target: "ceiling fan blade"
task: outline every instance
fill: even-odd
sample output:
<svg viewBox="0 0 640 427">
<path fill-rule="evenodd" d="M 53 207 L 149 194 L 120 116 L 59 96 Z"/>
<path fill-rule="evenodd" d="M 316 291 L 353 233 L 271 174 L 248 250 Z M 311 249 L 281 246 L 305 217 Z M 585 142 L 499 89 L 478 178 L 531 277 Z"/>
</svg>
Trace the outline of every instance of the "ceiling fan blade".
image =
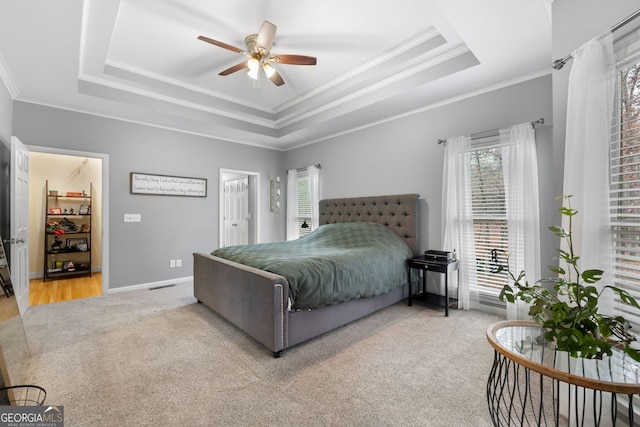
<svg viewBox="0 0 640 427">
<path fill-rule="evenodd" d="M 280 86 L 284 84 L 285 83 L 283 79 L 280 74 L 276 71 L 274 70 L 273 74 L 268 78 L 277 86 Z"/>
<path fill-rule="evenodd" d="M 231 45 L 200 35 L 198 39 L 217 46 L 237 53 L 241 53 L 243 52 L 241 49 Z"/>
<path fill-rule="evenodd" d="M 264 21 L 259 31 L 256 44 L 257 46 L 263 48 L 268 53 L 270 49 L 275 37 L 277 27 L 273 24 L 267 21 Z"/>
<path fill-rule="evenodd" d="M 289 55 L 286 54 L 282 55 L 271 55 L 270 59 L 277 63 L 283 64 L 298 65 L 316 65 L 317 61 L 316 57 L 313 57 L 301 55 Z"/>
<path fill-rule="evenodd" d="M 246 61 L 241 63 L 237 64 L 219 73 L 219 75 L 224 76 L 234 73 L 243 69 L 247 67 Z"/>
</svg>

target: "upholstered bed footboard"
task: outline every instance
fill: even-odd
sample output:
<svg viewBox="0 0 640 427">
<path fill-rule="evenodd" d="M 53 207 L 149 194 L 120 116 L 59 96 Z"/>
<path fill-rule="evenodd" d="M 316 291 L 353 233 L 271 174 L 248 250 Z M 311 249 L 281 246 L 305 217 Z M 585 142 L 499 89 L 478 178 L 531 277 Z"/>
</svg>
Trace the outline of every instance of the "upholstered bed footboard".
<svg viewBox="0 0 640 427">
<path fill-rule="evenodd" d="M 194 253 L 194 296 L 198 300 L 277 354 L 288 346 L 288 316 L 287 309 L 289 288 L 287 280 L 281 276 L 202 253 Z"/>
</svg>

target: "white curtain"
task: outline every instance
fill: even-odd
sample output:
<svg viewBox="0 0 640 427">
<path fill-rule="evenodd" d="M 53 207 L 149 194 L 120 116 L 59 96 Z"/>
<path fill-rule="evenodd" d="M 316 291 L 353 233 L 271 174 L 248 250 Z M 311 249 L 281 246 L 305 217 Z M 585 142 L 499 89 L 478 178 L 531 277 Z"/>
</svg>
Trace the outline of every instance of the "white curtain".
<svg viewBox="0 0 640 427">
<path fill-rule="evenodd" d="M 308 167 L 309 190 L 310 192 L 311 222 L 311 229 L 316 230 L 319 226 L 319 176 L 320 168 L 315 165 Z"/>
<path fill-rule="evenodd" d="M 287 197 L 286 220 L 286 240 L 294 240 L 299 237 L 298 230 L 298 223 L 297 218 L 298 214 L 297 175 L 297 169 L 290 169 L 287 174 Z"/>
<path fill-rule="evenodd" d="M 579 265 L 581 271 L 588 269 L 602 269 L 605 273 L 599 284 L 611 283 L 613 250 L 610 233 L 609 200 L 609 167 L 610 133 L 614 98 L 615 76 L 615 62 L 613 50 L 613 38 L 611 33 L 592 40 L 573 52 L 574 59 L 569 79 L 564 171 L 564 196 L 571 195 L 570 204 L 579 213 L 573 217 L 572 231 L 576 255 L 580 256 Z M 604 313 L 612 313 L 613 295 L 608 293 L 608 298 L 601 299 L 600 305 Z"/>
<path fill-rule="evenodd" d="M 443 183 L 442 210 L 443 249 L 447 251 L 457 251 L 459 262 L 460 280 L 458 284 L 458 308 L 466 310 L 478 307 L 479 303 L 478 293 L 475 287 L 469 285 L 477 282 L 476 257 L 475 251 L 470 186 L 469 151 L 471 141 L 470 137 L 462 136 L 447 139 L 445 151 Z"/>
<path fill-rule="evenodd" d="M 505 186 L 505 198 L 507 211 L 509 267 L 516 276 L 521 271 L 525 271 L 527 280 L 532 284 L 541 279 L 540 252 L 540 239 L 537 155 L 535 140 L 535 132 L 531 123 L 525 123 L 500 131 L 500 139 L 502 147 L 503 171 Z M 528 318 L 528 306 L 520 300 L 513 303 L 507 303 L 507 319 L 523 319 Z"/>
<path fill-rule="evenodd" d="M 499 144 L 501 148 L 505 190 L 505 196 L 508 236 L 509 268 L 516 274 L 525 269 L 529 281 L 534 282 L 540 279 L 540 261 L 538 187 L 537 160 L 534 129 L 529 122 L 501 131 Z M 471 141 L 469 137 L 447 139 L 445 151 L 442 209 L 443 248 L 448 251 L 456 250 L 460 261 L 460 281 L 458 289 L 458 304 L 461 309 L 479 308 L 479 296 L 474 229 L 472 210 L 471 152 L 476 149 L 471 147 Z M 507 313 L 509 319 L 521 319 L 526 317 L 528 309 L 520 304 L 508 304 Z"/>
</svg>

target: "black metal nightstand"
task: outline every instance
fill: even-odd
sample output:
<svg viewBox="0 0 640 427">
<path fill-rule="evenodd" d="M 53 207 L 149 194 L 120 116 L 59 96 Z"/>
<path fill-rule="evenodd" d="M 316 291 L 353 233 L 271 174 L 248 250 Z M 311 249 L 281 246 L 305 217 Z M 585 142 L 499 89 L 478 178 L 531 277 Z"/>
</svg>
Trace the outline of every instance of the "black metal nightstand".
<svg viewBox="0 0 640 427">
<path fill-rule="evenodd" d="M 409 290 L 408 305 L 411 306 L 413 302 L 412 275 L 412 270 L 423 270 L 422 285 L 422 295 L 426 297 L 426 271 L 438 272 L 444 274 L 445 278 L 445 316 L 449 316 L 449 296 L 448 277 L 450 272 L 458 271 L 459 264 L 457 259 L 449 259 L 445 258 L 441 259 L 434 259 L 434 257 L 426 255 L 422 255 L 408 260 L 408 272 Z"/>
</svg>

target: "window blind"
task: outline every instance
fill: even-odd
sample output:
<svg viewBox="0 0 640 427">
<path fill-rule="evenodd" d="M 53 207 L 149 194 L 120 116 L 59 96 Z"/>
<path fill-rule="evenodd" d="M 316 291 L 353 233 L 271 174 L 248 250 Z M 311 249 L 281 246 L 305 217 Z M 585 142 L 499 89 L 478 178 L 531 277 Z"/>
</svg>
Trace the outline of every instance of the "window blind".
<svg viewBox="0 0 640 427">
<path fill-rule="evenodd" d="M 626 290 L 635 298 L 640 301 L 640 61 L 619 66 L 616 88 L 617 98 L 617 113 L 613 120 L 610 156 L 610 193 L 612 238 L 614 253 L 614 275 L 615 285 Z M 637 309 L 631 307 L 616 298 L 615 310 L 631 322 L 636 332 L 640 331 L 640 315 Z"/>
<path fill-rule="evenodd" d="M 297 218 L 299 234 L 300 237 L 307 235 L 312 231 L 311 220 L 311 197 L 308 172 L 307 169 L 298 172 L 297 182 L 298 202 L 298 218 Z M 302 228 L 304 221 L 309 226 L 306 228 Z"/>
<path fill-rule="evenodd" d="M 468 153 L 468 161 L 470 168 L 470 185 L 472 197 L 472 213 L 476 259 L 477 281 L 478 289 L 486 292 L 498 294 L 507 281 L 506 273 L 497 274 L 492 270 L 495 266 L 492 262 L 492 251 L 496 250 L 506 255 L 508 250 L 508 236 L 504 179 L 502 157 L 502 148 L 498 145 L 479 144 L 474 150 Z"/>
</svg>

